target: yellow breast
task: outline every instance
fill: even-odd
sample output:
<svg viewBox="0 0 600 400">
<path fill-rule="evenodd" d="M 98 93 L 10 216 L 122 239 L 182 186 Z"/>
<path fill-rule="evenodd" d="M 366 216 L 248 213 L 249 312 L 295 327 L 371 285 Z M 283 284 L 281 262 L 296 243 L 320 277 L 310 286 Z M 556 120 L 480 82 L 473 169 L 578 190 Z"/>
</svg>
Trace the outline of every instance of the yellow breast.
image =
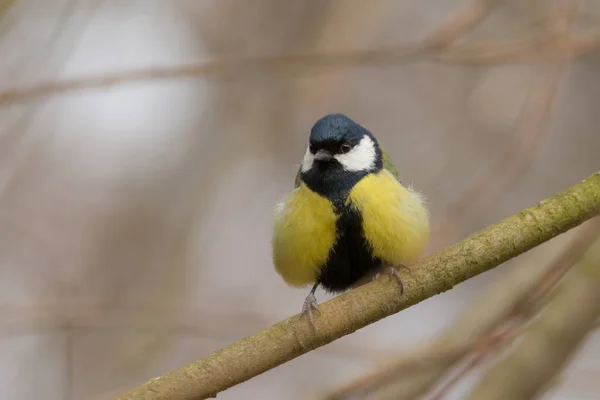
<svg viewBox="0 0 600 400">
<path fill-rule="evenodd" d="M 356 208 L 362 216 L 364 235 L 372 248 L 374 255 L 391 266 L 401 263 L 410 264 L 421 258 L 429 241 L 429 215 L 421 196 L 417 193 L 403 186 L 385 169 L 377 173 L 367 175 L 354 186 L 346 202 L 350 206 Z"/>
<path fill-rule="evenodd" d="M 300 287 L 316 282 L 320 266 L 327 261 L 330 250 L 334 245 L 336 238 L 336 218 L 332 202 L 310 190 L 305 184 L 301 183 L 299 187 L 294 190 L 287 199 L 278 206 L 275 213 L 272 243 L 274 265 L 276 270 L 289 285 Z"/>
</svg>

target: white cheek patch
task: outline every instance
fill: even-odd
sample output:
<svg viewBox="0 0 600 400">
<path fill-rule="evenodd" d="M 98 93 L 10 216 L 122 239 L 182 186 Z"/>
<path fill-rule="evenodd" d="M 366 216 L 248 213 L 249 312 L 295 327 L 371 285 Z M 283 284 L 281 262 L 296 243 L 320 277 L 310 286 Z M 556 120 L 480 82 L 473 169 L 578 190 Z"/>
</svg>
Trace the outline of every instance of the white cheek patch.
<svg viewBox="0 0 600 400">
<path fill-rule="evenodd" d="M 304 174 L 305 173 L 311 169 L 314 163 L 314 155 L 312 154 L 311 153 L 309 148 L 307 148 L 306 152 L 303 159 L 301 166 L 301 170 Z"/>
<path fill-rule="evenodd" d="M 358 144 L 351 149 L 348 153 L 335 155 L 335 158 L 343 167 L 347 171 L 366 171 L 374 169 L 376 162 L 376 149 L 374 141 L 369 136 L 364 136 Z"/>
</svg>

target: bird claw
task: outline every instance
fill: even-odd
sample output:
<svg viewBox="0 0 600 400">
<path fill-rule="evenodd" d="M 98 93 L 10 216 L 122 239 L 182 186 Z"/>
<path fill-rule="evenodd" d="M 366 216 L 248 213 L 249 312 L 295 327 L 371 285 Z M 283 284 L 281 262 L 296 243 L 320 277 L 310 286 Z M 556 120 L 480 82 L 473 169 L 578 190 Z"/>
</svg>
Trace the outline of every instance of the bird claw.
<svg viewBox="0 0 600 400">
<path fill-rule="evenodd" d="M 318 308 L 318 304 L 316 298 L 311 292 L 306 298 L 303 304 L 301 317 L 307 315 L 310 323 L 314 330 L 314 322 L 313 309 L 317 314 L 321 314 Z"/>
<path fill-rule="evenodd" d="M 412 272 L 410 268 L 405 264 L 404 263 L 400 263 L 394 267 L 389 267 L 392 268 L 393 268 L 397 270 L 398 268 L 402 268 L 406 269 L 410 274 Z"/>
<path fill-rule="evenodd" d="M 398 269 L 399 268 L 404 268 L 411 272 L 410 268 L 404 264 L 400 263 L 395 267 L 386 267 L 383 271 L 383 273 L 387 275 L 391 278 L 394 277 L 397 281 L 400 286 L 401 294 L 401 296 L 404 292 L 404 286 L 401 275 L 399 274 Z M 382 273 L 378 273 L 374 275 L 373 280 L 376 280 L 381 274 Z"/>
</svg>

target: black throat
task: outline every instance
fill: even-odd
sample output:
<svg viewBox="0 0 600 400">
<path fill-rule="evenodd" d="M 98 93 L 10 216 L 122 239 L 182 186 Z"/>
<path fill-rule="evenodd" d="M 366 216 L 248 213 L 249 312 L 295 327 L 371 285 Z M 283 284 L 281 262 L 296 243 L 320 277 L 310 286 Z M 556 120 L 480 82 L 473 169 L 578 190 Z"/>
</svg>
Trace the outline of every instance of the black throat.
<svg viewBox="0 0 600 400">
<path fill-rule="evenodd" d="M 376 171 L 345 171 L 341 165 L 337 161 L 333 161 L 326 164 L 315 162 L 311 169 L 301 174 L 301 179 L 310 189 L 331 201 L 337 209 L 343 205 L 351 189 L 365 176 Z"/>
<path fill-rule="evenodd" d="M 371 173 L 375 173 L 382 169 L 379 164 L 374 171 L 345 171 L 341 165 L 333 163 L 322 165 L 316 162 L 309 171 L 301 174 L 301 179 L 311 190 L 325 197 L 332 202 L 337 217 L 336 226 L 336 241 L 329 254 L 327 262 L 321 266 L 318 281 L 326 291 L 334 293 L 342 292 L 350 288 L 366 275 L 381 267 L 382 261 L 378 258 L 373 256 L 372 248 L 365 238 L 360 212 L 351 204 L 347 204 L 347 199 L 351 189 L 363 178 Z"/>
</svg>

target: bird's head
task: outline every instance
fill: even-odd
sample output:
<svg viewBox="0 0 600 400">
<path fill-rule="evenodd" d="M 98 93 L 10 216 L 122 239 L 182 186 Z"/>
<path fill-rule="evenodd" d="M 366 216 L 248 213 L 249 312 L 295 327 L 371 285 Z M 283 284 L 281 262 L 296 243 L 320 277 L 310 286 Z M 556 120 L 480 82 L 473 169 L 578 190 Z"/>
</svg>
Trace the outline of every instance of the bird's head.
<svg viewBox="0 0 600 400">
<path fill-rule="evenodd" d="M 376 139 L 368 130 L 344 115 L 340 114 L 330 114 L 317 121 L 311 130 L 308 147 L 301 164 L 301 179 L 313 190 L 329 197 L 348 190 L 362 178 L 369 173 L 379 171 L 382 167 L 382 153 Z"/>
</svg>

